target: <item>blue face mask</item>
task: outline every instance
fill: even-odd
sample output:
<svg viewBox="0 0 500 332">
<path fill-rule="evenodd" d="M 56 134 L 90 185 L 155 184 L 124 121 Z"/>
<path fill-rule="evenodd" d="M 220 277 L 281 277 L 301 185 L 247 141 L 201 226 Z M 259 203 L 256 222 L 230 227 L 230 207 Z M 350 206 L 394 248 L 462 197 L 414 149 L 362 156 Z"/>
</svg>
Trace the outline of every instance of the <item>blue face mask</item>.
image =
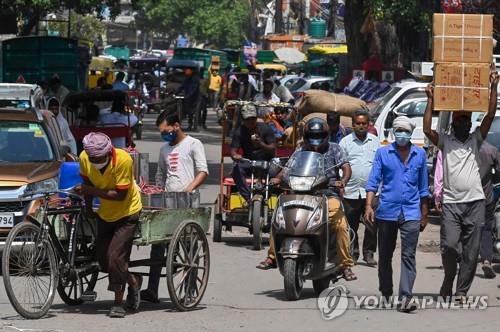
<svg viewBox="0 0 500 332">
<path fill-rule="evenodd" d="M 161 133 L 161 136 L 163 140 L 170 143 L 175 141 L 177 137 L 177 133 L 174 131 L 170 131 L 172 132 L 165 133 Z"/>
<path fill-rule="evenodd" d="M 411 133 L 407 132 L 395 132 L 394 134 L 397 145 L 401 147 L 406 146 L 408 145 L 411 139 Z"/>
</svg>

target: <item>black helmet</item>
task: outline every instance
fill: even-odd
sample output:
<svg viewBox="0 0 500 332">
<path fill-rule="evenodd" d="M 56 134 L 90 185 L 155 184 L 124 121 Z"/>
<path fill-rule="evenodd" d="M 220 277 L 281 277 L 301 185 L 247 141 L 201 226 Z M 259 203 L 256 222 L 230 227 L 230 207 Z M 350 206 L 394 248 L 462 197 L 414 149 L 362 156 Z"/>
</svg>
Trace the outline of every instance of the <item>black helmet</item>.
<svg viewBox="0 0 500 332">
<path fill-rule="evenodd" d="M 309 145 L 314 146 L 318 146 L 322 144 L 328 140 L 329 129 L 326 121 L 320 118 L 315 117 L 308 120 L 305 125 L 304 132 L 304 139 Z"/>
</svg>

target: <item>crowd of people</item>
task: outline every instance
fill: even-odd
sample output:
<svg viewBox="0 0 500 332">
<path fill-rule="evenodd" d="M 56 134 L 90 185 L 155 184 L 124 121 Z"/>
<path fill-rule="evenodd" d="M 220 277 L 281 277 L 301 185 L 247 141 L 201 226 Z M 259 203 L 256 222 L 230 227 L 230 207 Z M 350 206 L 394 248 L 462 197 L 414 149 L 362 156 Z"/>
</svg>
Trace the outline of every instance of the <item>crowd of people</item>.
<svg viewBox="0 0 500 332">
<path fill-rule="evenodd" d="M 417 274 L 416 251 L 420 234 L 427 227 L 429 210 L 428 202 L 429 192 L 427 159 L 425 150 L 411 143 L 411 137 L 416 125 L 407 116 L 399 116 L 393 121 L 394 143 L 381 147 L 378 137 L 370 132 L 370 116 L 366 111 L 360 110 L 352 115 L 352 130 L 342 127 L 336 113 L 327 114 L 326 120 L 316 116 L 306 122 L 303 131 L 303 142 L 297 146 L 296 151 L 313 151 L 323 154 L 329 186 L 327 193 L 330 231 L 335 235 L 338 263 L 346 281 L 358 279 L 353 270 L 361 255 L 368 266 L 378 266 L 379 290 L 384 297 L 391 298 L 394 294 L 392 261 L 399 231 L 401 239 L 401 271 L 398 295 L 400 312 L 411 312 L 417 308 L 412 299 Z M 434 199 L 441 216 L 440 242 L 444 276 L 438 295 L 465 303 L 467 294 L 472 284 L 479 258 L 486 278 L 493 278 L 491 227 L 495 205 L 493 200 L 491 170 L 500 170 L 500 153 L 485 141 L 495 115 L 499 74 L 491 73 L 491 92 L 489 109 L 478 129 L 471 133 L 471 113 L 458 111 L 453 113 L 450 134 L 439 133 L 431 129 L 433 101 L 433 85 L 427 87 L 428 102 L 424 117 L 423 129 L 430 141 L 440 149 L 436 170 Z M 80 189 L 89 202 L 92 197 L 98 196 L 102 202 L 96 216 L 91 210 L 87 211 L 99 220 L 98 250 L 101 254 L 101 268 L 109 273 L 110 289 L 115 292 L 115 302 L 110 311 L 110 316 L 121 317 L 126 313 L 122 306 L 125 284 L 129 285 L 126 306 L 137 311 L 141 300 L 159 303 L 158 288 L 161 269 L 152 266 L 147 288 L 141 291 L 142 277 L 127 272 L 133 233 L 142 207 L 133 180 L 132 162 L 129 155 L 116 148 L 110 138 L 102 134 L 90 133 L 83 141 L 84 149 L 80 161 L 84 183 Z M 181 125 L 182 121 L 177 114 L 162 112 L 155 123 L 165 143 L 160 150 L 156 181 L 156 185 L 170 192 L 195 192 L 209 175 L 204 147 L 201 141 L 186 134 Z M 271 125 L 257 119 L 264 118 L 274 111 L 248 104 L 241 109 L 242 124 L 233 131 L 230 156 L 235 161 L 232 172 L 236 188 L 245 201 L 247 207 L 250 203 L 250 190 L 246 181 L 250 170 L 238 161 L 244 158 L 269 161 L 276 155 L 277 137 Z M 277 267 L 275 247 L 271 237 L 267 258 L 256 267 L 267 271 Z M 272 81 L 263 81 L 263 92 L 255 96 L 256 100 L 281 101 L 272 91 L 275 86 Z M 207 86 L 207 103 L 217 104 L 219 81 Z M 164 257 L 166 246 L 153 245 L 150 258 Z M 365 225 L 364 238 L 360 251 L 358 233 L 360 222 Z M 273 177 L 270 184 L 279 184 L 283 178 L 281 172 Z M 56 113 L 58 104 L 51 98 L 48 107 Z M 374 257 L 378 250 L 378 262 Z"/>
</svg>

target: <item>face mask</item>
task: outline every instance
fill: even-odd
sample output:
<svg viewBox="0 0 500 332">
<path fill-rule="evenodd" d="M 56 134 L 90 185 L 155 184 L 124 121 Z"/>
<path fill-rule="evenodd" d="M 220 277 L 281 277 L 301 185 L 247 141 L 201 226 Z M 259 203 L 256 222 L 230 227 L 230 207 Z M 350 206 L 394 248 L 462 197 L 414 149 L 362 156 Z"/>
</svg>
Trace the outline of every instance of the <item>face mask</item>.
<svg viewBox="0 0 500 332">
<path fill-rule="evenodd" d="M 163 140 L 170 143 L 175 141 L 177 137 L 177 133 L 174 131 L 173 131 L 166 133 L 162 133 L 161 136 Z"/>
<path fill-rule="evenodd" d="M 97 169 L 97 170 L 101 170 L 102 169 L 107 165 L 109 161 L 109 157 L 107 157 L 105 161 L 101 163 L 92 163 L 93 167 Z"/>
<path fill-rule="evenodd" d="M 410 141 L 411 137 L 411 134 L 407 132 L 395 132 L 394 134 L 397 145 L 401 147 L 407 146 Z"/>
</svg>

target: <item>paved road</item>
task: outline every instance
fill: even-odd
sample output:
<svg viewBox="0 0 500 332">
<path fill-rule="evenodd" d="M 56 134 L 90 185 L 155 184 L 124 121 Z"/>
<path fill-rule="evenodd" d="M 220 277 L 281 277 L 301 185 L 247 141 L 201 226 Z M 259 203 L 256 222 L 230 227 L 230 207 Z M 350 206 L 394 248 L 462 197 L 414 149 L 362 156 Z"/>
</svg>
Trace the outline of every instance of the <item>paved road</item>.
<svg viewBox="0 0 500 332">
<path fill-rule="evenodd" d="M 211 258 L 210 281 L 203 301 L 196 311 L 185 313 L 177 312 L 168 298 L 166 282 L 162 280 L 161 293 L 162 303 L 157 305 L 143 303 L 139 312 L 122 319 L 109 319 L 106 314 L 112 302 L 112 294 L 106 290 L 107 283 L 104 279 L 97 284 L 98 298 L 95 302 L 76 307 L 68 307 L 57 298 L 48 317 L 35 321 L 22 320 L 11 307 L 4 290 L 0 286 L 0 331 L 131 331 L 135 330 L 150 331 L 290 331 L 309 330 L 384 331 L 402 330 L 407 331 L 498 331 L 500 327 L 500 279 L 486 280 L 479 269 L 471 291 L 471 295 L 489 295 L 489 307 L 485 310 L 452 310 L 426 309 L 410 314 L 399 313 L 394 310 L 371 310 L 354 308 L 353 295 L 378 295 L 377 270 L 360 264 L 354 269 L 360 279 L 353 282 L 338 281 L 348 288 L 350 303 L 346 314 L 329 321 L 323 320 L 317 307 L 317 300 L 312 289 L 312 283 L 307 282 L 301 301 L 289 302 L 284 299 L 282 276 L 275 270 L 263 271 L 255 269 L 255 265 L 264 257 L 265 253 L 251 250 L 251 240 L 243 229 L 234 228 L 232 233 L 224 233 L 222 244 L 210 242 Z M 414 290 L 417 295 L 434 295 L 438 292 L 443 275 L 437 245 L 439 230 L 437 224 L 431 224 L 421 238 L 417 256 L 418 274 Z M 205 142 L 211 174 L 207 184 L 202 188 L 202 202 L 213 203 L 217 194 L 219 153 L 218 147 L 219 131 L 211 116 L 208 131 L 192 134 Z M 139 150 L 151 153 L 151 162 L 157 162 L 156 155 L 161 143 L 153 125 L 155 119 L 151 116 L 146 119 L 147 125 L 144 140 L 138 143 Z M 148 257 L 148 248 L 133 248 L 133 258 Z M 396 250 L 394 264 L 394 275 L 399 277 L 399 249 Z"/>
</svg>

